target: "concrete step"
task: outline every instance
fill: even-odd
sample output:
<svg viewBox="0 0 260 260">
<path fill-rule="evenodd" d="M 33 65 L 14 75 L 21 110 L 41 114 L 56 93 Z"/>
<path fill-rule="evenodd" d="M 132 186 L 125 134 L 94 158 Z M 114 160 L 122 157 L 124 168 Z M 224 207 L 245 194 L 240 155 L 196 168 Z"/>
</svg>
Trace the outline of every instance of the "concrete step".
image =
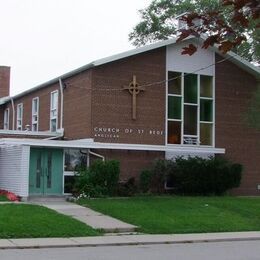
<svg viewBox="0 0 260 260">
<path fill-rule="evenodd" d="M 52 196 L 29 196 L 27 200 L 29 202 L 37 203 L 46 202 L 63 202 L 67 200 L 67 197 L 65 196 L 56 196 L 50 195 Z"/>
</svg>

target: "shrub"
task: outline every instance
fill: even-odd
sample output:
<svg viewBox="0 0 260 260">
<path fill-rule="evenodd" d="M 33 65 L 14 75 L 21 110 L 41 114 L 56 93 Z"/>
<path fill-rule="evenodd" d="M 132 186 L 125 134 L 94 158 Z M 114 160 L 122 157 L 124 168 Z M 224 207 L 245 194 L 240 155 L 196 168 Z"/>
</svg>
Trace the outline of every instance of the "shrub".
<svg viewBox="0 0 260 260">
<path fill-rule="evenodd" d="M 140 175 L 139 183 L 140 191 L 144 193 L 147 193 L 150 189 L 151 191 L 151 187 L 153 176 L 153 172 L 149 170 L 143 170 Z"/>
<path fill-rule="evenodd" d="M 119 167 L 119 162 L 114 160 L 108 161 L 95 160 L 89 169 L 82 169 L 77 173 L 73 191 L 77 195 L 81 193 L 84 193 L 91 197 L 95 197 L 110 196 L 115 194 L 119 177 L 120 168 Z"/>
<path fill-rule="evenodd" d="M 200 195 L 209 195 L 211 194 L 220 195 L 224 193 L 228 190 L 239 186 L 240 184 L 242 173 L 242 166 L 239 164 L 233 164 L 227 160 L 221 157 L 216 156 L 208 159 L 204 159 L 199 157 L 190 157 L 187 159 L 180 157 L 176 159 L 174 165 L 168 173 L 175 181 L 175 188 L 177 193 L 185 194 Z"/>
<path fill-rule="evenodd" d="M 155 161 L 152 171 L 153 175 L 152 182 L 151 184 L 153 192 L 160 193 L 162 193 L 164 190 L 164 184 L 166 180 L 169 169 L 170 166 L 172 162 L 168 160 L 163 159 L 159 159 Z"/>
<path fill-rule="evenodd" d="M 135 183 L 135 179 L 136 178 L 132 177 L 127 180 L 128 181 L 118 183 L 117 191 L 117 195 L 120 196 L 134 196 L 137 192 L 137 187 Z"/>
</svg>

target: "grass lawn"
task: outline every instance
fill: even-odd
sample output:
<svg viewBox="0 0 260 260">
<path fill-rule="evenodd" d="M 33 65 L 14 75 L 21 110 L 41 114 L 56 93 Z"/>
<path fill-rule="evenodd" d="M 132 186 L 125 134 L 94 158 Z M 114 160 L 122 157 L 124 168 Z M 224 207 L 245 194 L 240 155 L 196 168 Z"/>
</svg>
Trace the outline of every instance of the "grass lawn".
<svg viewBox="0 0 260 260">
<path fill-rule="evenodd" d="M 8 201 L 8 200 L 5 195 L 0 195 L 0 201 Z"/>
<path fill-rule="evenodd" d="M 59 214 L 54 211 L 41 206 L 21 204 L 2 204 L 0 207 L 0 238 L 24 238 L 47 237 L 59 237 L 92 236 L 101 234 L 98 231 L 94 230 L 83 223 L 64 215 Z"/>
<path fill-rule="evenodd" d="M 172 197 L 165 196 L 163 197 L 147 197 L 121 198 L 82 200 L 79 203 L 106 214 L 117 218 L 140 227 L 140 231 L 145 233 L 156 234 L 185 233 L 214 232 L 241 231 L 260 231 L 260 198 L 247 198 L 225 197 Z"/>
</svg>

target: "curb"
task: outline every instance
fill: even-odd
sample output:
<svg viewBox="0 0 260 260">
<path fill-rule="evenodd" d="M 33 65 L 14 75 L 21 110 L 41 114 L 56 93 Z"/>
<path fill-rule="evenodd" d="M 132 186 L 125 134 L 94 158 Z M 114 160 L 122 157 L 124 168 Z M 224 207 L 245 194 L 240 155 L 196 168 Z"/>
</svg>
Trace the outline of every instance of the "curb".
<svg viewBox="0 0 260 260">
<path fill-rule="evenodd" d="M 199 234 L 155 235 L 126 235 L 116 236 L 118 235 L 110 236 L 88 237 L 62 238 L 49 238 L 27 239 L 0 239 L 0 249 L 30 249 L 53 248 L 85 247 L 94 247 L 117 246 L 126 246 L 147 245 L 192 243 L 203 243 L 224 242 L 247 241 L 253 241 L 260 240 L 260 232 L 240 232 L 236 233 L 219 233 Z"/>
</svg>

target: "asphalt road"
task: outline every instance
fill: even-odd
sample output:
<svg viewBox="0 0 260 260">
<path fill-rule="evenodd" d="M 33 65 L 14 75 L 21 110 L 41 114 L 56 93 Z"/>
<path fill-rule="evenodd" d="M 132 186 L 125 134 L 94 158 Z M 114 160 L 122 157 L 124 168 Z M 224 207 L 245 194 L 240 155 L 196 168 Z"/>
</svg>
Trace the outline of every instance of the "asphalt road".
<svg viewBox="0 0 260 260">
<path fill-rule="evenodd" d="M 187 260 L 189 259 L 196 260 L 260 260 L 260 241 L 240 241 L 238 242 L 199 243 L 187 244 L 157 245 L 135 246 L 90 247 L 72 248 L 54 248 L 40 249 L 0 250 L 0 259 L 3 260 L 74 260 L 82 259 L 87 260 L 128 260 L 132 259 L 136 260 L 140 259 L 144 260 L 149 259 L 149 260 L 158 259 L 163 260 L 168 259 Z"/>
</svg>

